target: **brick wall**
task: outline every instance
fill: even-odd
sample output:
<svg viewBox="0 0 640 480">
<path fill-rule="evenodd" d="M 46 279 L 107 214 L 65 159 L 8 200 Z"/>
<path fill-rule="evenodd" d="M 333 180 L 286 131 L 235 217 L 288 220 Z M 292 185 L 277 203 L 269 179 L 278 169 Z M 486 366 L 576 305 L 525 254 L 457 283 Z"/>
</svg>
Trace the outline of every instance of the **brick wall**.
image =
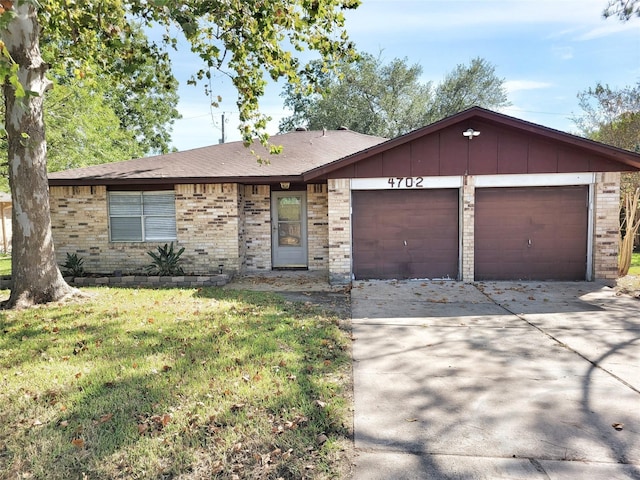
<svg viewBox="0 0 640 480">
<path fill-rule="evenodd" d="M 619 229 L 620 173 L 597 173 L 594 200 L 594 227 L 593 250 L 593 263 L 595 279 L 604 280 L 613 280 L 617 278 L 617 262 L 619 246 Z"/>
<path fill-rule="evenodd" d="M 462 269 L 461 267 L 462 280 L 466 282 L 472 282 L 474 279 L 474 255 L 475 251 L 474 240 L 475 236 L 474 232 L 475 224 L 475 192 L 474 177 L 468 176 L 462 189 Z"/>
<path fill-rule="evenodd" d="M 270 202 L 270 187 L 267 185 L 250 185 L 244 187 L 244 204 L 243 208 L 244 218 L 244 227 L 246 243 L 245 258 L 245 271 L 258 271 L 271 269 L 271 225 Z"/>
<path fill-rule="evenodd" d="M 238 273 L 241 267 L 239 238 L 241 233 L 240 215 L 238 207 L 241 202 L 240 188 L 238 184 L 224 183 L 226 184 L 188 184 L 175 186 L 177 235 L 179 245 L 186 248 L 183 256 L 185 273 L 205 274 L 217 272 L 220 264 L 225 273 Z"/>
<path fill-rule="evenodd" d="M 319 184 L 312 184 L 307 186 L 308 238 L 308 260 L 309 270 L 328 270 L 329 266 L 329 243 L 328 220 L 328 196 L 327 185 Z"/>
<path fill-rule="evenodd" d="M 351 282 L 351 257 L 352 253 L 351 246 L 350 179 L 328 179 L 328 229 L 329 251 L 329 276 L 331 284 L 342 284 Z"/>
<path fill-rule="evenodd" d="M 50 187 L 50 198 L 53 234 L 58 262 L 63 264 L 67 253 L 76 253 L 84 259 L 85 272 L 100 273 L 110 274 L 116 271 L 127 273 L 142 273 L 151 260 L 146 252 L 156 249 L 161 242 L 109 242 L 109 226 L 106 188 L 102 186 L 92 187 Z M 242 267 L 243 253 L 238 240 L 246 235 L 241 229 L 241 220 L 238 207 L 244 200 L 236 184 L 194 185 L 175 185 L 177 238 L 176 247 L 186 247 L 182 257 L 185 272 L 191 274 L 210 274 L 218 272 L 219 265 L 223 264 L 225 273 L 236 273 Z"/>
<path fill-rule="evenodd" d="M 107 273 L 123 267 L 119 259 L 121 252 L 109 250 L 107 192 L 104 186 L 78 186 L 74 187 L 50 187 L 50 205 L 52 224 L 52 231 L 58 264 L 64 263 L 67 253 L 71 254 L 76 253 L 84 259 L 84 267 L 87 272 L 94 272 Z M 132 253 L 127 259 L 133 265 L 139 264 L 146 265 L 147 261 L 145 251 Z"/>
</svg>

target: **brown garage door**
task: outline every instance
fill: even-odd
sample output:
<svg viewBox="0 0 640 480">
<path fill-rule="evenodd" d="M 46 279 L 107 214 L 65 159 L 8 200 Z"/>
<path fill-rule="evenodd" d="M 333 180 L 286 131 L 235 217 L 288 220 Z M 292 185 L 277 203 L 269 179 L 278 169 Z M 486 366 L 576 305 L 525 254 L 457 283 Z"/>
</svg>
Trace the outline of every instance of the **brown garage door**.
<svg viewBox="0 0 640 480">
<path fill-rule="evenodd" d="M 354 276 L 358 279 L 458 278 L 458 190 L 452 189 L 440 190 L 409 190 L 353 191 L 353 248 Z"/>
<path fill-rule="evenodd" d="M 475 279 L 482 280 L 584 280 L 586 275 L 588 216 L 588 186 L 570 186 L 566 187 L 502 188 L 476 189 L 475 226 Z"/>
</svg>

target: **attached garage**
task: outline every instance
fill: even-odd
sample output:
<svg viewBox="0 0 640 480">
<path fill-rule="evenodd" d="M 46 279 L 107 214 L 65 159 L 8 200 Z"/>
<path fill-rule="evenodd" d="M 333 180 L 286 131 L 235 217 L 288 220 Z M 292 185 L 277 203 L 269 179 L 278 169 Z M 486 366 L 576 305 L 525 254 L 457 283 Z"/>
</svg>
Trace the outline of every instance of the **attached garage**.
<svg viewBox="0 0 640 480">
<path fill-rule="evenodd" d="M 419 190 L 405 189 L 406 190 L 352 191 L 353 265 L 355 279 L 457 278 L 459 251 L 458 247 L 459 229 L 458 215 L 459 209 L 459 191 L 455 189 L 423 189 Z"/>
<path fill-rule="evenodd" d="M 500 114 L 476 107 L 305 173 L 304 181 L 328 181 L 330 280 L 335 283 L 345 283 L 355 279 L 449 278 L 465 281 L 488 280 L 609 280 L 617 277 L 620 182 L 620 172 L 640 171 L 640 155 Z"/>
<path fill-rule="evenodd" d="M 588 185 L 578 186 L 506 188 L 480 188 L 475 190 L 475 280 L 585 280 L 587 271 L 588 225 Z"/>
</svg>

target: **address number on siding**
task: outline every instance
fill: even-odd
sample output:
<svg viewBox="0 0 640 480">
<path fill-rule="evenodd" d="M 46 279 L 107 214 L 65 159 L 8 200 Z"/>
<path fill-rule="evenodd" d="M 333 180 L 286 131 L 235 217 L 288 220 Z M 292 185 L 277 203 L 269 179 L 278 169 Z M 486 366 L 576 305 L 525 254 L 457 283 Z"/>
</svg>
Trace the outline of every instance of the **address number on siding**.
<svg viewBox="0 0 640 480">
<path fill-rule="evenodd" d="M 412 188 L 423 188 L 423 177 L 388 177 L 388 183 L 391 188 L 396 188 L 400 189 L 405 188 L 409 189 Z"/>
</svg>

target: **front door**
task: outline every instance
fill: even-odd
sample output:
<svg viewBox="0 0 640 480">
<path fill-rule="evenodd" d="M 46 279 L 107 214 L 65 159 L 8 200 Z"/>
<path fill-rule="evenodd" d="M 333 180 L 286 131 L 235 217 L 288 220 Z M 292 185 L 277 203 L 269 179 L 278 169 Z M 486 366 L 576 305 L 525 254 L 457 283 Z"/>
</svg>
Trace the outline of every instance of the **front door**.
<svg viewBox="0 0 640 480">
<path fill-rule="evenodd" d="M 308 267 L 307 258 L 307 227 L 306 204 L 306 192 L 277 191 L 272 193 L 272 267 L 277 268 L 304 268 Z"/>
</svg>

